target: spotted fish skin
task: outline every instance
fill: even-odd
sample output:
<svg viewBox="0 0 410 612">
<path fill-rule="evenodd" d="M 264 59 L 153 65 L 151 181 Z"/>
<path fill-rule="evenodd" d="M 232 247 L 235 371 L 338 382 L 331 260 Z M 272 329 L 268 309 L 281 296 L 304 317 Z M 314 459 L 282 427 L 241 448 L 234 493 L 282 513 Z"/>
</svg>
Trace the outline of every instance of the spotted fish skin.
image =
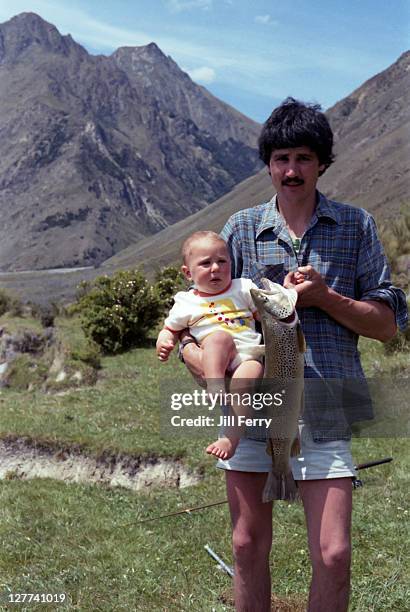
<svg viewBox="0 0 410 612">
<path fill-rule="evenodd" d="M 279 406 L 272 405 L 270 412 L 272 423 L 267 444 L 267 451 L 272 457 L 272 466 L 263 493 L 263 501 L 283 500 L 292 501 L 298 498 L 297 488 L 290 469 L 289 458 L 299 453 L 298 422 L 303 406 L 304 372 L 304 353 L 306 349 L 305 341 L 296 311 L 297 293 L 295 289 L 287 289 L 266 279 L 262 279 L 263 289 L 251 289 L 252 298 L 260 316 L 265 346 L 264 386 L 269 388 L 271 381 L 276 390 L 281 387 L 283 404 Z"/>
</svg>

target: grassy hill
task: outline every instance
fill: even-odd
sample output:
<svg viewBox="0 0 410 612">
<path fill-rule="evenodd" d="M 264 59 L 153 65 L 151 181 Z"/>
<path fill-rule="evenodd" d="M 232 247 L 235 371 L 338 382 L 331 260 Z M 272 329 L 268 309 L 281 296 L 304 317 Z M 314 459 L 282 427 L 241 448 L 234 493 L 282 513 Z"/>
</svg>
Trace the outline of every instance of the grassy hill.
<svg viewBox="0 0 410 612">
<path fill-rule="evenodd" d="M 28 479 L 21 464 L 8 472 L 0 483 L 0 504 L 1 510 L 0 593 L 33 592 L 66 593 L 70 610 L 137 611 L 231 610 L 231 580 L 203 550 L 208 543 L 228 564 L 232 564 L 229 513 L 226 505 L 143 524 L 140 520 L 222 499 L 226 496 L 223 476 L 203 450 L 210 436 L 165 436 L 161 431 L 161 398 L 172 389 L 164 381 L 185 381 L 187 373 L 173 354 L 169 364 L 159 364 L 152 347 L 138 349 L 113 357 L 104 357 L 97 385 L 45 394 L 37 390 L 22 392 L 2 388 L 0 392 L 0 466 L 16 448 L 52 458 L 63 466 L 74 456 L 103 461 L 107 475 L 114 472 L 120 458 L 137 472 L 139 463 L 169 459 L 198 475 L 197 484 L 181 488 L 170 478 L 157 487 L 154 482 L 138 491 L 98 483 L 96 478 L 83 482 L 45 478 Z M 353 443 L 356 463 L 393 455 L 391 464 L 363 472 L 365 487 L 354 493 L 352 599 L 354 612 L 403 611 L 408 608 L 409 539 L 406 529 L 410 459 L 410 440 L 406 439 L 356 439 Z M 271 556 L 272 586 L 283 611 L 304 610 L 310 576 L 304 519 L 301 505 L 277 503 L 274 509 L 274 545 Z M 360 346 L 368 375 L 408 370 L 408 353 L 386 356 L 380 343 L 364 339 Z M 77 319 L 59 319 L 56 326 L 68 344 L 82 342 Z M 1 317 L 0 326 L 14 325 L 9 317 Z M 44 606 L 32 604 L 30 610 L 44 610 Z M 22 319 L 13 328 L 22 329 Z M 4 595 L 0 607 L 6 609 Z"/>
</svg>

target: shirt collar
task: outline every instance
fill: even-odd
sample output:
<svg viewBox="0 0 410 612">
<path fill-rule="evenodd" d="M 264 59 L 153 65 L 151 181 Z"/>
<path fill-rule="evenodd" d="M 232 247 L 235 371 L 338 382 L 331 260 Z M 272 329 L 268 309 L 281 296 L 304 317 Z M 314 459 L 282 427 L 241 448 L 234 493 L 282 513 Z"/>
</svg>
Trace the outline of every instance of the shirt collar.
<svg viewBox="0 0 410 612">
<path fill-rule="evenodd" d="M 256 228 L 256 239 L 264 231 L 271 228 L 279 233 L 285 225 L 283 217 L 280 214 L 277 207 L 277 195 L 275 194 L 266 207 L 260 222 Z M 340 220 L 338 212 L 335 206 L 321 193 L 317 191 L 317 195 L 319 199 L 312 220 L 312 222 L 314 217 L 319 218 L 324 217 L 332 219 L 335 223 L 340 224 Z"/>
<path fill-rule="evenodd" d="M 340 225 L 341 221 L 338 210 L 333 204 L 331 200 L 328 200 L 321 192 L 317 191 L 318 197 L 319 195 L 319 200 L 315 210 L 316 215 L 318 218 L 322 217 L 326 217 L 332 219 L 336 223 Z"/>
<path fill-rule="evenodd" d="M 260 222 L 256 228 L 256 239 L 264 231 L 268 229 L 272 229 L 278 232 L 284 227 L 284 221 L 277 208 L 276 202 L 277 198 L 276 193 L 269 202 L 264 211 Z"/>
</svg>

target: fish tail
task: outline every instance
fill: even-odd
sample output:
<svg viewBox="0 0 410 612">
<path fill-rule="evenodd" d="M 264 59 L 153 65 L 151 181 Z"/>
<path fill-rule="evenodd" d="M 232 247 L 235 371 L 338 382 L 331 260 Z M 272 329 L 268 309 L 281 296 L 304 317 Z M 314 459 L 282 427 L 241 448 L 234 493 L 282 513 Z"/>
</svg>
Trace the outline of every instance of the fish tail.
<svg viewBox="0 0 410 612">
<path fill-rule="evenodd" d="M 290 456 L 293 457 L 294 457 L 300 454 L 301 452 L 301 446 L 299 437 L 297 436 L 294 440 L 291 447 Z"/>
<path fill-rule="evenodd" d="M 284 474 L 275 474 L 272 470 L 269 472 L 262 496 L 262 500 L 264 503 L 276 500 L 296 501 L 299 497 L 297 486 L 291 472 Z"/>
</svg>

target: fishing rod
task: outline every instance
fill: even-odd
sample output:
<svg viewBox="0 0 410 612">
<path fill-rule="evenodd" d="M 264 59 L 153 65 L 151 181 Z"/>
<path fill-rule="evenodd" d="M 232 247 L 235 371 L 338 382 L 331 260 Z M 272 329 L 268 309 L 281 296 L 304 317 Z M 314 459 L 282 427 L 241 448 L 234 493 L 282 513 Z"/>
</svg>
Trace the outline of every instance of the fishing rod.
<svg viewBox="0 0 410 612">
<path fill-rule="evenodd" d="M 218 501 L 199 506 L 188 508 L 178 511 L 159 516 L 146 518 L 139 521 L 130 523 L 123 525 L 124 527 L 132 525 L 145 523 L 183 514 L 189 514 L 192 512 L 227 503 L 227 499 Z"/>
<path fill-rule="evenodd" d="M 153 522 L 165 518 L 186 514 L 193 512 L 224 504 L 228 502 L 228 499 L 222 500 L 197 506 L 158 516 L 151 517 L 123 525 L 120 527 L 124 527 L 141 524 L 149 522 Z M 361 470 L 392 462 L 393 458 L 391 457 L 381 459 L 362 463 L 355 466 L 355 470 Z M 358 479 L 354 478 L 353 483 L 354 488 L 360 487 L 363 483 Z"/>
<path fill-rule="evenodd" d="M 372 461 L 356 465 L 355 468 L 356 470 L 360 470 L 369 468 L 383 464 L 391 462 L 393 459 L 393 457 L 389 457 L 381 459 Z"/>
<path fill-rule="evenodd" d="M 391 457 L 372 461 L 361 464 L 359 464 L 355 466 L 355 470 L 367 469 L 372 467 L 391 462 L 394 459 Z M 356 477 L 352 477 L 352 484 L 354 489 L 360 488 L 364 486 L 362 480 Z"/>
<path fill-rule="evenodd" d="M 232 577 L 234 576 L 234 571 L 232 567 L 228 565 L 211 549 L 209 545 L 205 545 L 204 547 L 207 552 L 214 558 L 222 569 Z"/>
</svg>

